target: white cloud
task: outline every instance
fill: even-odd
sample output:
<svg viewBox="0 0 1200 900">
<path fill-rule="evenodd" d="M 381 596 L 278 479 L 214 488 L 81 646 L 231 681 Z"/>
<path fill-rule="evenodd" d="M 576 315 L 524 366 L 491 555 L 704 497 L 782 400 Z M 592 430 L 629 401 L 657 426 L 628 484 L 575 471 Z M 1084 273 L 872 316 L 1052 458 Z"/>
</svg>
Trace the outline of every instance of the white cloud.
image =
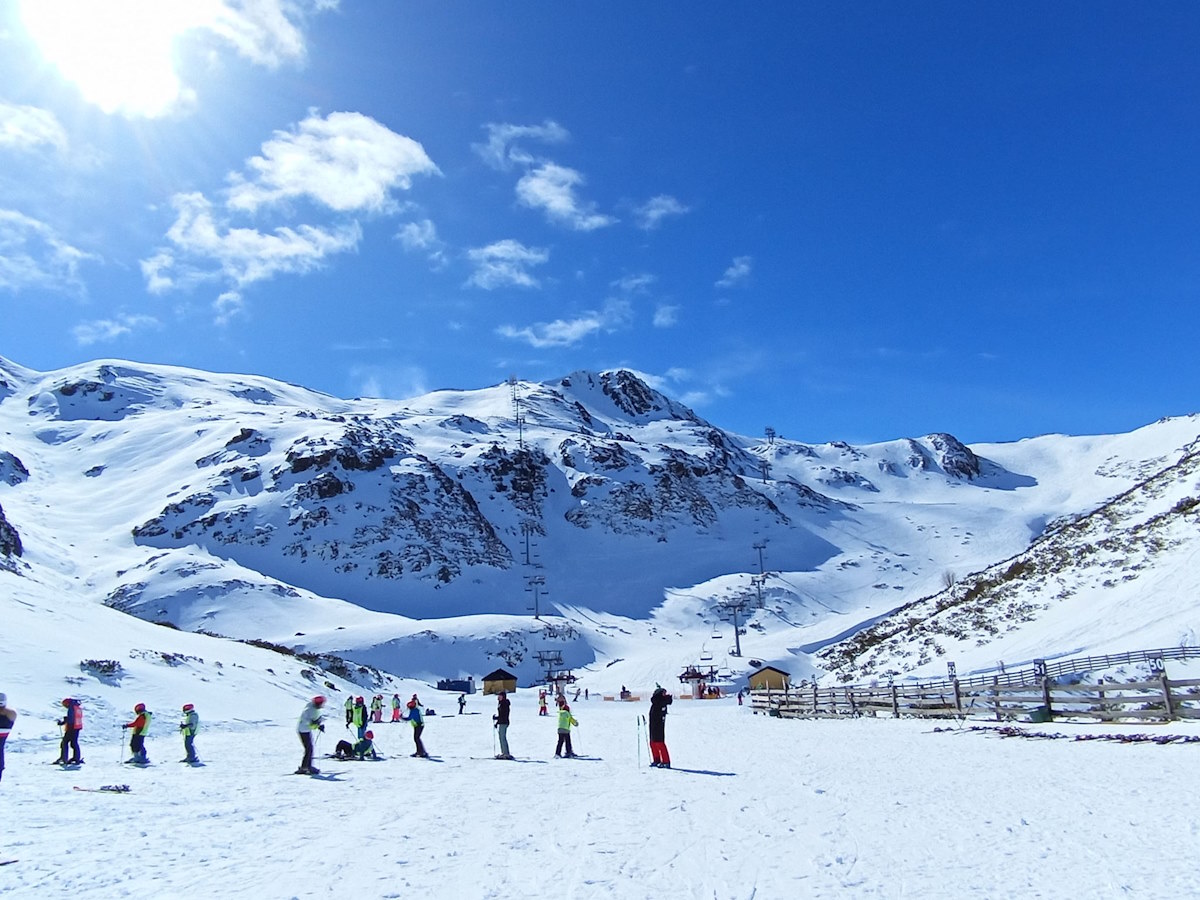
<svg viewBox="0 0 1200 900">
<path fill-rule="evenodd" d="M 576 195 L 575 188 L 584 184 L 584 177 L 574 169 L 547 162 L 527 173 L 517 182 L 516 191 L 519 201 L 530 208 L 543 209 L 549 220 L 578 231 L 589 231 L 615 224 L 617 220 L 612 217 L 594 212 L 594 204 L 582 202 Z"/>
<path fill-rule="evenodd" d="M 438 270 L 447 264 L 445 256 L 444 244 L 438 236 L 434 223 L 428 219 L 406 223 L 397 232 L 396 237 L 407 252 L 422 252 L 426 254 L 431 265 Z"/>
<path fill-rule="evenodd" d="M 51 111 L 31 106 L 11 104 L 0 100 L 0 147 L 21 150 L 32 150 L 46 145 L 61 151 L 67 147 L 67 136 L 64 128 Z"/>
<path fill-rule="evenodd" d="M 565 143 L 570 138 L 567 130 L 553 120 L 546 120 L 539 126 L 523 126 L 510 124 L 490 123 L 484 126 L 488 134 L 487 143 L 471 145 L 477 154 L 490 166 L 502 171 L 508 170 L 515 164 L 527 166 L 535 162 L 536 158 L 519 147 L 516 142 L 528 139 L 551 144 Z"/>
<path fill-rule="evenodd" d="M 753 258 L 749 256 L 739 256 L 734 259 L 721 278 L 715 283 L 715 287 L 726 288 L 735 287 L 743 284 L 749 279 L 752 269 Z"/>
<path fill-rule="evenodd" d="M 504 286 L 537 287 L 540 283 L 527 271 L 534 266 L 543 264 L 549 260 L 549 252 L 540 248 L 531 248 L 511 239 L 505 239 L 481 248 L 473 248 L 466 254 L 476 269 L 466 284 L 489 290 Z"/>
<path fill-rule="evenodd" d="M 113 319 L 97 320 L 80 324 L 71 329 L 77 343 L 82 346 L 89 346 L 96 343 L 111 341 L 119 337 L 130 334 L 134 331 L 161 325 L 157 319 L 151 316 L 122 314 Z"/>
<path fill-rule="evenodd" d="M 503 337 L 523 341 L 536 348 L 573 346 L 590 335 L 602 331 L 612 331 L 628 324 L 631 314 L 631 308 L 627 300 L 609 299 L 601 311 L 588 311 L 573 319 L 562 319 L 520 327 L 507 325 L 497 328 L 497 334 Z"/>
<path fill-rule="evenodd" d="M 653 326 L 660 328 L 667 328 L 676 325 L 678 321 L 678 315 L 680 306 L 664 304 L 656 307 L 653 318 Z"/>
<path fill-rule="evenodd" d="M 225 291 L 220 294 L 213 303 L 213 309 L 215 314 L 214 323 L 222 327 L 227 326 L 231 321 L 245 314 L 245 301 L 239 291 Z"/>
<path fill-rule="evenodd" d="M 214 217 L 212 205 L 201 193 L 176 194 L 171 200 L 178 216 L 166 235 L 174 249 L 161 249 L 152 257 L 141 262 L 149 291 L 159 292 L 221 275 L 239 287 L 283 273 L 294 274 L 307 272 L 321 265 L 327 256 L 356 248 L 362 230 L 355 221 L 332 229 L 312 226 L 280 227 L 268 234 L 254 229 L 232 227 Z"/>
<path fill-rule="evenodd" d="M 648 293 L 650 287 L 657 281 L 657 277 L 649 273 L 638 273 L 624 276 L 611 283 L 613 287 L 627 294 L 643 294 Z"/>
<path fill-rule="evenodd" d="M 409 189 L 414 175 L 440 173 L 418 142 L 396 133 L 368 116 L 352 112 L 334 112 L 323 118 L 314 114 L 302 121 L 293 132 L 278 131 L 273 138 L 262 145 L 263 154 L 246 161 L 254 179 L 232 174 L 228 207 L 253 212 L 264 205 L 305 196 L 337 212 L 384 211 L 393 205 L 391 193 L 394 188 Z"/>
<path fill-rule="evenodd" d="M 669 195 L 659 195 L 652 198 L 644 204 L 634 209 L 636 226 L 644 230 L 653 230 L 659 227 L 663 220 L 671 216 L 683 215 L 691 210 L 674 197 Z"/>
<path fill-rule="evenodd" d="M 424 394 L 429 392 L 427 373 L 422 368 L 415 366 L 359 366 L 351 369 L 350 376 L 358 387 L 354 388 L 356 395 L 362 397 L 396 399 L 406 399 Z"/>
<path fill-rule="evenodd" d="M 0 288 L 14 292 L 30 288 L 45 289 L 83 293 L 84 287 L 79 275 L 79 266 L 85 261 L 97 261 L 98 257 L 65 243 L 50 226 L 16 211 L 0 209 Z"/>
</svg>

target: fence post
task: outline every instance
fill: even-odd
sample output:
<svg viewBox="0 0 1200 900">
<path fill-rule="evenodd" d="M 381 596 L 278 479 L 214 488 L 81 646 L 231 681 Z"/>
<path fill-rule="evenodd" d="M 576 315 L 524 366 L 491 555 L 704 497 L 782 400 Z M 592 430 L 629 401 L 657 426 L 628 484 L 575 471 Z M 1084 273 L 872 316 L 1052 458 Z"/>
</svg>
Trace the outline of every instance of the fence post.
<svg viewBox="0 0 1200 900">
<path fill-rule="evenodd" d="M 997 722 L 1001 721 L 999 698 L 999 677 L 995 676 L 993 679 L 992 688 L 994 713 Z"/>
<path fill-rule="evenodd" d="M 956 712 L 957 712 L 960 717 L 962 713 L 961 692 L 959 683 L 956 677 L 955 677 L 952 682 Z"/>
<path fill-rule="evenodd" d="M 898 690 L 894 683 L 890 686 L 892 703 L 892 709 L 894 718 L 898 719 L 900 716 L 898 702 Z"/>
<path fill-rule="evenodd" d="M 1047 676 L 1042 679 L 1042 692 L 1044 707 L 1046 711 L 1047 721 L 1053 721 L 1053 712 L 1051 702 L 1051 694 L 1050 690 L 1051 678 Z"/>
<path fill-rule="evenodd" d="M 1159 677 L 1159 682 L 1163 695 L 1167 720 L 1175 720 L 1175 715 L 1174 708 L 1168 680 L 1164 672 Z"/>
</svg>

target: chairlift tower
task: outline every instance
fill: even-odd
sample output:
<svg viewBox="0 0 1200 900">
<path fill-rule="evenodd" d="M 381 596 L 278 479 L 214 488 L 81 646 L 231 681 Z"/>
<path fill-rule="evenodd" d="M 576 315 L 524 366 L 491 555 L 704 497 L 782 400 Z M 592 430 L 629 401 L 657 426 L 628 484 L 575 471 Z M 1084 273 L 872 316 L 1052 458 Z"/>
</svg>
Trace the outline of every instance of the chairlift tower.
<svg viewBox="0 0 1200 900">
<path fill-rule="evenodd" d="M 732 655 L 739 658 L 743 655 L 740 648 L 740 636 L 742 632 L 739 620 L 750 599 L 749 595 L 743 595 L 734 599 L 721 601 L 717 605 L 720 615 L 731 620 L 734 628 L 735 636 L 735 648 Z"/>
<path fill-rule="evenodd" d="M 532 593 L 533 604 L 527 608 L 534 612 L 534 619 L 540 619 L 540 599 L 545 591 L 545 577 L 541 575 L 535 575 L 526 577 L 527 583 L 526 592 Z"/>
</svg>

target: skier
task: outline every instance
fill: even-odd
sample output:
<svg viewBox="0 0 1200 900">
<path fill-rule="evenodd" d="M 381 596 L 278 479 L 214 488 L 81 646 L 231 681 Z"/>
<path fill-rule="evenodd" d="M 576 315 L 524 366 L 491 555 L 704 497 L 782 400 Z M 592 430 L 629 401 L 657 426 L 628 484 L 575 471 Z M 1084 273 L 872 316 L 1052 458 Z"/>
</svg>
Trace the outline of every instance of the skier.
<svg viewBox="0 0 1200 900">
<path fill-rule="evenodd" d="M 343 740 L 339 741 L 335 749 L 335 756 L 341 760 L 348 760 L 354 758 L 362 760 L 369 756 L 373 760 L 379 758 L 373 743 L 374 736 L 373 731 L 367 730 L 362 740 L 352 745 L 349 741 Z"/>
<path fill-rule="evenodd" d="M 392 722 L 397 723 L 401 721 L 401 715 L 402 703 L 397 693 L 394 693 L 391 701 L 392 709 Z"/>
<path fill-rule="evenodd" d="M 354 726 L 357 730 L 357 736 L 359 740 L 363 740 L 368 723 L 368 712 L 363 697 L 359 695 L 356 699 L 352 712 L 352 720 L 350 724 Z"/>
<path fill-rule="evenodd" d="M 739 706 L 743 706 L 743 699 L 744 695 L 742 690 L 739 690 L 737 694 L 737 702 Z"/>
<path fill-rule="evenodd" d="M 578 721 L 571 715 L 570 708 L 566 701 L 562 699 L 559 704 L 558 720 L 557 725 L 558 740 L 555 753 L 555 757 L 565 756 L 567 759 L 576 757 L 571 746 L 570 729 L 572 725 L 578 726 Z"/>
<path fill-rule="evenodd" d="M 297 733 L 304 749 L 303 761 L 295 774 L 306 774 L 315 775 L 320 771 L 312 766 L 313 746 L 313 732 L 325 730 L 321 711 L 325 703 L 325 697 L 321 695 L 316 695 L 306 705 L 300 716 L 297 726 Z"/>
<path fill-rule="evenodd" d="M 382 695 L 375 695 L 372 700 L 371 705 L 371 717 L 373 722 L 378 723 L 382 722 L 382 716 L 383 700 Z"/>
<path fill-rule="evenodd" d="M 17 717 L 17 712 L 7 706 L 7 698 L 5 694 L 0 693 L 0 778 L 2 778 L 4 767 L 4 745 Z"/>
<path fill-rule="evenodd" d="M 538 700 L 539 698 L 539 716 L 548 716 L 547 701 L 547 694 L 545 690 L 539 690 Z"/>
<path fill-rule="evenodd" d="M 345 704 L 345 712 L 346 726 L 348 727 L 352 724 L 355 701 L 353 695 L 347 697 Z"/>
<path fill-rule="evenodd" d="M 415 693 L 407 704 L 407 713 L 405 717 L 413 727 L 413 735 L 415 747 L 415 752 L 411 755 L 415 757 L 428 758 L 429 754 L 425 750 L 421 737 L 424 727 L 424 715 L 418 698 Z"/>
<path fill-rule="evenodd" d="M 665 740 L 665 718 L 667 714 L 667 707 L 672 704 L 673 698 L 670 693 L 660 686 L 656 686 L 656 690 L 652 693 L 649 717 L 649 739 L 652 758 L 651 767 L 671 768 L 670 759 Z"/>
<path fill-rule="evenodd" d="M 135 717 L 133 721 L 122 725 L 122 729 L 132 729 L 132 734 L 130 742 L 130 748 L 133 755 L 127 762 L 145 765 L 149 763 L 148 757 L 145 748 L 145 737 L 148 732 L 152 718 L 152 713 L 148 711 L 144 703 L 139 703 L 134 707 Z"/>
<path fill-rule="evenodd" d="M 500 752 L 495 758 L 510 760 L 514 758 L 510 753 L 507 737 L 507 732 L 510 722 L 510 702 L 507 698 L 506 692 L 502 691 L 498 694 L 497 713 L 493 716 L 494 726 L 498 733 Z"/>
<path fill-rule="evenodd" d="M 179 728 L 184 741 L 185 755 L 183 762 L 192 763 L 199 763 L 194 746 L 194 739 L 199 727 L 199 718 L 192 703 L 187 703 L 182 706 L 182 717 Z"/>
<path fill-rule="evenodd" d="M 63 765 L 68 764 L 68 748 L 73 752 L 69 764 L 82 764 L 83 760 L 81 756 L 78 742 L 79 734 L 83 726 L 83 714 L 82 707 L 79 701 L 73 698 L 62 699 L 62 705 L 66 710 L 63 718 L 56 723 L 64 728 L 59 757 L 56 763 Z"/>
<path fill-rule="evenodd" d="M 466 702 L 465 695 L 461 693 L 457 701 L 458 705 L 458 714 L 463 716 Z"/>
</svg>

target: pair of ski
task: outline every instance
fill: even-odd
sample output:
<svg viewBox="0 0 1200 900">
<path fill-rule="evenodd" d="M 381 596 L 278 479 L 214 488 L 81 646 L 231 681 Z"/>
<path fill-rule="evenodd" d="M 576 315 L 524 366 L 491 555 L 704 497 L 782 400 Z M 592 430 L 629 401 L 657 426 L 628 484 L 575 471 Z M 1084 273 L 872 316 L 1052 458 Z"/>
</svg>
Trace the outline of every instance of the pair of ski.
<svg viewBox="0 0 1200 900">
<path fill-rule="evenodd" d="M 130 793 L 131 789 L 129 785 L 124 784 L 118 785 L 115 784 L 111 785 L 104 785 L 98 788 L 91 788 L 78 786 L 74 786 L 74 791 L 91 792 L 98 792 L 118 794 L 123 794 Z"/>
</svg>

